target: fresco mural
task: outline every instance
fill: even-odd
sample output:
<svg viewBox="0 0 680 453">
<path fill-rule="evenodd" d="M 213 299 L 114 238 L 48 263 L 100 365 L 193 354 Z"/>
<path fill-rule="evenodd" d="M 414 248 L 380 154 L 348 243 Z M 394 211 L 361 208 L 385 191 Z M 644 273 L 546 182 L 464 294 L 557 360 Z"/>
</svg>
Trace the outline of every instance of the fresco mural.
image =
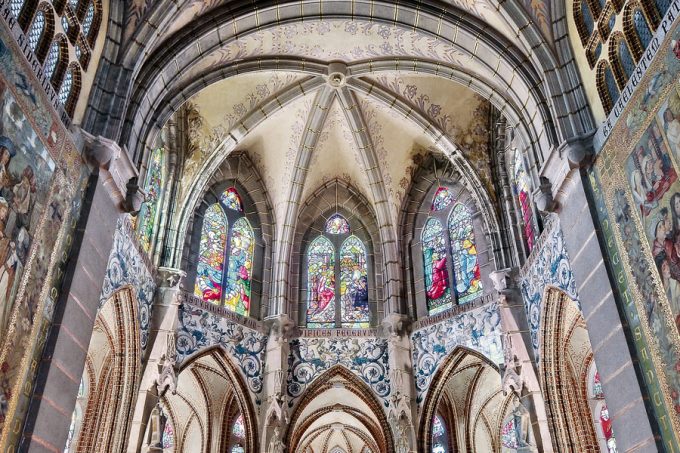
<svg viewBox="0 0 680 453">
<path fill-rule="evenodd" d="M 21 431 L 7 428 L 22 425 L 32 393 L 37 367 L 31 365 L 39 360 L 49 330 L 74 229 L 81 207 L 80 197 L 85 190 L 89 173 L 74 144 L 66 139 L 66 130 L 44 94 L 33 89 L 41 86 L 3 24 L 0 28 L 0 433 L 0 451 L 14 451 Z"/>
<path fill-rule="evenodd" d="M 663 443 L 672 451 L 679 451 L 680 404 L 680 260 L 680 154 L 678 143 L 680 132 L 680 30 L 677 24 L 660 45 L 656 59 L 643 78 L 621 118 L 616 124 L 589 174 L 589 179 L 610 263 L 623 307 L 622 312 L 631 331 L 653 411 L 657 419 Z"/>
</svg>

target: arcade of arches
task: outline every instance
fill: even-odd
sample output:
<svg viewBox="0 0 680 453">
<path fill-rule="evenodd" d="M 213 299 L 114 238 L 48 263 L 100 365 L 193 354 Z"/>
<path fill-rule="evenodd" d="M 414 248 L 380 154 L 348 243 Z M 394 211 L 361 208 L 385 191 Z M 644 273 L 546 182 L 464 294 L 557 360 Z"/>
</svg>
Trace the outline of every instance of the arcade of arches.
<svg viewBox="0 0 680 453">
<path fill-rule="evenodd" d="M 0 0 L 0 452 L 216 452 L 243 453 L 680 452 L 680 18 L 680 0 Z"/>
</svg>

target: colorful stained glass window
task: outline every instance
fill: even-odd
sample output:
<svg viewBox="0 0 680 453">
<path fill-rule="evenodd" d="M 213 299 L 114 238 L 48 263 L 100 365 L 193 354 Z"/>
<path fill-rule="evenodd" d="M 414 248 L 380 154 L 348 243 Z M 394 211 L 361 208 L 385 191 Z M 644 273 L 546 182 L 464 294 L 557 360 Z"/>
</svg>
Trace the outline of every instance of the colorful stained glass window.
<svg viewBox="0 0 680 453">
<path fill-rule="evenodd" d="M 140 211 L 137 231 L 138 237 L 143 248 L 148 253 L 151 248 L 151 243 L 157 218 L 161 192 L 163 185 L 163 158 L 164 152 L 162 148 L 158 148 L 150 155 L 148 170 L 144 189 L 147 195 L 146 199 Z"/>
<path fill-rule="evenodd" d="M 346 234 L 350 234 L 350 227 L 348 222 L 343 216 L 339 214 L 335 214 L 328 219 L 326 223 L 325 228 L 326 233 L 339 235 Z"/>
<path fill-rule="evenodd" d="M 243 415 L 239 415 L 239 416 L 234 423 L 232 430 L 232 433 L 235 438 L 240 439 L 244 439 L 245 437 L 245 429 Z"/>
<path fill-rule="evenodd" d="M 599 399 L 604 399 L 604 394 L 601 383 L 600 379 L 599 372 L 596 372 L 594 376 L 593 383 L 593 397 Z"/>
<path fill-rule="evenodd" d="M 59 102 L 63 105 L 65 105 L 70 95 L 73 82 L 73 71 L 72 69 L 67 72 L 65 77 L 60 88 L 58 95 Z"/>
<path fill-rule="evenodd" d="M 235 187 L 230 187 L 224 191 L 219 200 L 229 209 L 239 212 L 243 212 L 243 207 L 240 195 L 238 193 Z"/>
<path fill-rule="evenodd" d="M 482 289 L 480 270 L 478 262 L 476 245 L 471 214 L 469 210 L 465 205 L 459 203 L 454 206 L 449 216 L 448 225 L 450 237 L 456 295 L 459 304 L 466 303 L 481 295 Z"/>
<path fill-rule="evenodd" d="M 29 45 L 32 51 L 35 52 L 38 46 L 41 37 L 45 28 L 45 15 L 42 10 L 38 10 L 35 16 L 34 20 L 28 33 L 28 37 Z"/>
<path fill-rule="evenodd" d="M 84 35 L 88 37 L 93 23 L 95 11 L 94 1 L 90 1 L 84 18 L 82 24 L 82 30 Z"/>
<path fill-rule="evenodd" d="M 518 200 L 521 212 L 523 234 L 526 245 L 529 252 L 533 249 L 535 243 L 536 231 L 531 203 L 529 178 L 526 172 L 521 152 L 517 150 L 514 157 L 514 168 L 513 187 L 514 193 Z"/>
<path fill-rule="evenodd" d="M 165 450 L 165 448 L 170 448 L 174 447 L 174 430 L 171 423 L 169 419 L 166 422 L 162 435 L 162 446 Z"/>
<path fill-rule="evenodd" d="M 617 452 L 616 443 L 615 437 L 613 432 L 611 420 L 608 411 L 607 406 L 603 404 L 600 410 L 600 423 L 605 439 L 608 450 L 611 453 Z"/>
<path fill-rule="evenodd" d="M 446 453 L 446 447 L 447 441 L 446 430 L 444 424 L 439 416 L 435 415 L 432 421 L 432 453 Z"/>
<path fill-rule="evenodd" d="M 440 417 L 436 415 L 433 419 L 432 436 L 435 437 L 440 437 L 444 435 L 445 433 L 445 428 L 443 423 Z"/>
<path fill-rule="evenodd" d="M 452 301 L 450 284 L 447 263 L 446 241 L 443 227 L 440 221 L 434 218 L 429 218 L 423 229 L 422 236 L 423 258 L 425 277 L 425 284 L 428 311 L 431 316 L 452 307 Z"/>
<path fill-rule="evenodd" d="M 254 234 L 249 222 L 244 216 L 235 222 L 233 226 L 230 241 L 230 248 L 225 297 L 225 306 L 235 312 L 245 316 L 249 315 L 251 292 L 251 284 L 253 264 L 255 241 Z"/>
<path fill-rule="evenodd" d="M 448 188 L 443 186 L 440 186 L 435 193 L 432 203 L 431 208 L 432 211 L 440 211 L 446 209 L 450 205 L 453 200 L 453 196 Z"/>
<path fill-rule="evenodd" d="M 61 18 L 61 21 L 62 27 L 65 33 L 69 33 L 68 32 L 70 28 L 70 24 L 67 16 L 65 15 L 64 14 Z"/>
<path fill-rule="evenodd" d="M 207 301 L 219 304 L 221 300 L 223 268 L 228 226 L 227 219 L 219 204 L 213 204 L 205 211 L 201 233 L 197 270 L 196 282 L 194 291 L 195 295 Z"/>
<path fill-rule="evenodd" d="M 511 417 L 509 421 L 502 427 L 501 434 L 501 438 L 502 446 L 506 448 L 513 449 L 517 449 L 519 446 L 516 429 L 514 417 Z"/>
<path fill-rule="evenodd" d="M 245 453 L 244 447 L 239 444 L 238 444 L 234 446 L 233 445 L 231 452 L 232 453 Z"/>
<path fill-rule="evenodd" d="M 307 328 L 335 328 L 335 254 L 334 247 L 330 240 L 323 236 L 319 236 L 311 243 L 307 255 L 308 265 L 307 289 L 308 293 Z"/>
<path fill-rule="evenodd" d="M 340 251 L 340 285 L 341 317 L 342 327 L 349 328 L 368 328 L 370 319 L 368 299 L 368 271 L 366 250 L 361 240 L 355 236 L 351 236 L 343 242 Z"/>
</svg>

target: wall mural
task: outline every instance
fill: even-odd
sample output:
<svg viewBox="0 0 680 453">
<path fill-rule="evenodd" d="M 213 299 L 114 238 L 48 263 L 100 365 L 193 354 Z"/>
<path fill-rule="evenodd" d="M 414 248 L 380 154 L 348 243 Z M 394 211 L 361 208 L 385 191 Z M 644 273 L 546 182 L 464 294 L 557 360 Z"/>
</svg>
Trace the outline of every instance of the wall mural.
<svg viewBox="0 0 680 453">
<path fill-rule="evenodd" d="M 639 361 L 663 441 L 673 451 L 678 451 L 680 443 L 676 433 L 680 432 L 680 260 L 680 146 L 680 28 L 676 25 L 660 46 L 656 58 L 645 75 L 602 149 L 589 175 L 598 215 L 623 309 L 638 355 Z"/>
<path fill-rule="evenodd" d="M 389 406 L 388 398 L 391 391 L 389 375 L 388 350 L 388 344 L 387 339 L 375 338 L 300 338 L 291 341 L 288 363 L 287 391 L 289 398 L 288 406 L 293 407 L 296 401 L 313 381 L 326 371 L 335 365 L 342 365 L 362 379 L 375 393 L 382 401 L 385 407 Z"/>
<path fill-rule="evenodd" d="M 67 139 L 66 130 L 43 92 L 35 91 L 39 84 L 4 23 L 0 28 L 0 429 L 0 451 L 14 451 L 21 435 L 21 429 L 8 429 L 22 426 L 32 393 L 37 368 L 33 365 L 39 361 L 50 327 L 73 232 L 81 207 L 80 197 L 85 190 L 89 173 L 73 143 Z"/>
<path fill-rule="evenodd" d="M 556 214 L 549 214 L 545 220 L 545 230 L 537 242 L 529 258 L 523 266 L 521 274 L 521 290 L 525 305 L 535 357 L 539 357 L 539 334 L 543 295 L 547 286 L 553 286 L 562 290 L 578 304 L 580 311 L 580 305 L 573 274 L 560 225 L 559 218 Z"/>
<path fill-rule="evenodd" d="M 411 333 L 412 351 L 415 383 L 417 394 L 416 403 L 421 404 L 424 400 L 432 379 L 445 357 L 458 346 L 469 348 L 482 354 L 494 363 L 499 364 L 503 362 L 503 351 L 501 341 L 501 332 L 500 315 L 497 303 L 492 303 L 460 314 L 433 325 L 428 326 Z"/>
<path fill-rule="evenodd" d="M 156 288 L 154 275 L 150 271 L 153 267 L 138 240 L 128 216 L 118 219 L 116 232 L 108 262 L 100 299 L 100 307 L 112 296 L 115 291 L 126 285 L 132 285 L 138 304 L 139 321 L 141 330 L 140 337 L 142 351 L 146 348 L 148 338 L 154 294 Z"/>
<path fill-rule="evenodd" d="M 182 301 L 179 311 L 179 324 L 176 337 L 177 364 L 181 365 L 188 357 L 193 356 L 209 347 L 219 345 L 225 350 L 232 360 L 240 369 L 249 389 L 254 394 L 256 405 L 262 403 L 259 396 L 263 387 L 262 382 L 264 370 L 265 350 L 268 337 L 256 330 L 246 327 L 227 317 L 212 313 L 200 306 L 200 300 L 185 294 L 186 299 Z"/>
</svg>

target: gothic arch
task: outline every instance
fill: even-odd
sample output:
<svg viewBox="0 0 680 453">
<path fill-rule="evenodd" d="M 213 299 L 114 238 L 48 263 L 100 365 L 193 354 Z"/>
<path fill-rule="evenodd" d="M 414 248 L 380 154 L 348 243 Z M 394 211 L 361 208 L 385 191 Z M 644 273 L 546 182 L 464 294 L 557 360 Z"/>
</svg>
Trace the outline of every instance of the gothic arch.
<svg viewBox="0 0 680 453">
<path fill-rule="evenodd" d="M 391 429 L 382 405 L 367 385 L 353 373 L 341 365 L 335 365 L 312 382 L 301 397 L 292 414 L 285 435 L 288 451 L 298 451 L 311 445 L 323 441 L 327 447 L 329 440 L 338 435 L 338 428 L 348 419 L 352 419 L 355 427 L 355 440 L 345 440 L 347 444 L 356 446 L 362 443 L 373 451 L 394 453 L 394 442 Z"/>
<path fill-rule="evenodd" d="M 556 451 L 565 452 L 599 452 L 600 448 L 593 424 L 588 400 L 587 381 L 589 366 L 593 355 L 584 319 L 576 303 L 565 292 L 553 287 L 548 287 L 544 294 L 541 314 L 539 372 L 541 387 L 546 403 L 550 431 Z"/>
</svg>

